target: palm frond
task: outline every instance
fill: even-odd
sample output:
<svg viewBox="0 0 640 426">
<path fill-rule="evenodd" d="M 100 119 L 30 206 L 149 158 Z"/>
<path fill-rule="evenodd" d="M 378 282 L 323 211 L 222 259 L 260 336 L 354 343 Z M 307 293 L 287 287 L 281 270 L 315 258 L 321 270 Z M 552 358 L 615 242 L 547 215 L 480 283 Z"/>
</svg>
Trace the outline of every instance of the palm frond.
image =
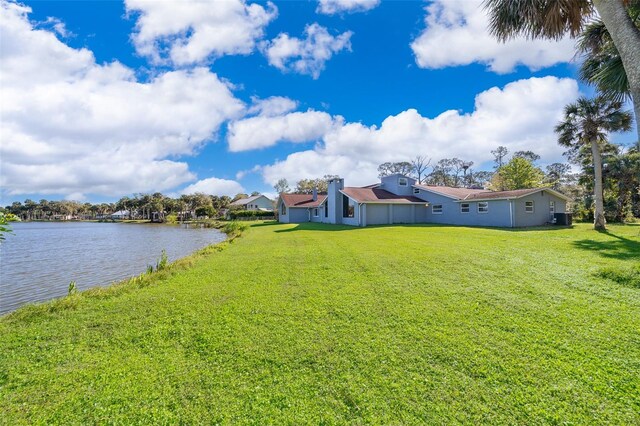
<svg viewBox="0 0 640 426">
<path fill-rule="evenodd" d="M 484 8 L 489 12 L 489 32 L 503 42 L 518 36 L 524 36 L 528 38 L 539 38 L 560 39 L 567 33 L 572 37 L 578 36 L 582 30 L 585 22 L 594 12 L 592 3 L 588 0 L 484 0 Z"/>
</svg>

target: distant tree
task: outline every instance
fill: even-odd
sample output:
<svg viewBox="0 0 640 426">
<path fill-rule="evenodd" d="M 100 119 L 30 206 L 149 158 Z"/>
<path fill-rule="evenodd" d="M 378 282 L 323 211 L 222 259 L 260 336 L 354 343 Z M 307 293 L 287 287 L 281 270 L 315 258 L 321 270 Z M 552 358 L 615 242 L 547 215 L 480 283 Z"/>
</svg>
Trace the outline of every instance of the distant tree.
<svg viewBox="0 0 640 426">
<path fill-rule="evenodd" d="M 291 191 L 291 189 L 288 182 L 286 178 L 280 178 L 274 186 L 275 191 L 279 194 L 282 193 L 287 193 Z"/>
<path fill-rule="evenodd" d="M 631 130 L 632 117 L 630 113 L 622 110 L 622 103 L 599 96 L 593 99 L 583 97 L 565 107 L 564 118 L 555 128 L 559 144 L 569 148 L 573 151 L 580 151 L 585 145 L 591 148 L 594 176 L 594 199 L 595 203 L 594 226 L 595 230 L 606 230 L 606 223 L 604 207 L 601 148 L 606 144 L 608 132 Z"/>
<path fill-rule="evenodd" d="M 504 164 L 504 160 L 505 158 L 508 154 L 508 150 L 505 146 L 500 146 L 494 150 L 490 151 L 492 152 L 490 153 L 494 155 L 495 169 L 499 169 Z"/>
<path fill-rule="evenodd" d="M 296 183 L 296 193 L 312 193 L 315 188 L 319 192 L 328 192 L 328 181 L 335 178 L 340 177 L 336 175 L 325 175 L 321 178 L 311 179 L 302 179 Z"/>
<path fill-rule="evenodd" d="M 634 217 L 640 217 L 640 153 L 630 149 L 628 152 L 622 153 L 608 157 L 605 161 L 605 184 L 614 201 L 614 209 L 613 220 L 620 222 L 625 222 Z"/>
<path fill-rule="evenodd" d="M 256 196 L 261 195 L 261 193 L 257 191 L 253 191 L 251 194 L 251 196 Z"/>
<path fill-rule="evenodd" d="M 469 187 L 476 186 L 482 188 L 488 186 L 495 172 L 487 171 L 478 171 L 476 172 L 469 173 L 469 180 L 468 185 Z"/>
<path fill-rule="evenodd" d="M 518 151 L 514 153 L 513 157 L 518 157 L 523 158 L 531 162 L 532 163 L 534 163 L 540 159 L 539 155 L 531 151 L 527 150 L 528 151 Z"/>
<path fill-rule="evenodd" d="M 466 161 L 456 158 L 446 158 L 438 161 L 433 168 L 432 172 L 428 178 L 428 182 L 433 185 L 458 187 L 464 185 L 469 168 L 473 165 L 473 161 Z"/>
<path fill-rule="evenodd" d="M 426 172 L 428 169 L 431 162 L 431 159 L 418 155 L 411 161 L 412 167 L 412 171 L 418 182 L 421 184 L 423 180 L 423 176 L 426 176 Z"/>
<path fill-rule="evenodd" d="M 232 202 L 234 202 L 238 200 L 248 198 L 248 194 L 244 193 L 238 193 L 232 198 Z"/>
<path fill-rule="evenodd" d="M 550 186 L 555 190 L 559 190 L 566 180 L 571 171 L 571 167 L 569 164 L 561 163 L 553 163 L 545 167 L 546 171 L 544 179 L 544 184 Z"/>
<path fill-rule="evenodd" d="M 398 173 L 398 174 L 402 174 L 407 176 L 411 175 L 414 168 L 413 163 L 404 161 L 406 162 L 387 162 L 383 163 L 378 166 L 378 177 L 380 178 Z"/>
<path fill-rule="evenodd" d="M 228 208 L 229 205 L 232 201 L 231 197 L 224 195 L 219 198 L 220 207 L 221 209 Z"/>
<path fill-rule="evenodd" d="M 196 208 L 195 212 L 197 217 L 214 217 L 216 213 L 216 210 L 212 207 L 214 206 L 208 205 L 210 206 L 203 206 Z"/>
<path fill-rule="evenodd" d="M 533 165 L 531 161 L 521 157 L 514 157 L 507 163 L 502 166 L 495 174 L 492 183 L 492 188 L 497 186 L 502 190 L 511 190 L 540 187 L 545 174 L 538 168 Z"/>
</svg>

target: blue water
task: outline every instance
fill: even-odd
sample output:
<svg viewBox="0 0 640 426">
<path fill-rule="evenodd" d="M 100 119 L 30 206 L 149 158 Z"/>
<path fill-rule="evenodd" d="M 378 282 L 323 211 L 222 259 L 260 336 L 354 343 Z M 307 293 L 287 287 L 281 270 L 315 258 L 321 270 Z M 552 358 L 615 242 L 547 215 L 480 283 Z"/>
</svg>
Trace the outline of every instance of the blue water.
<svg viewBox="0 0 640 426">
<path fill-rule="evenodd" d="M 79 290 L 109 284 L 144 272 L 148 265 L 155 265 L 164 248 L 170 261 L 186 256 L 199 249 L 225 240 L 226 235 L 215 229 L 188 228 L 155 224 L 92 223 L 84 222 L 29 222 L 31 223 L 11 223 L 13 233 L 5 235 L 6 240 L 0 243 L 0 314 L 7 313 L 27 303 L 44 301 L 66 295 L 71 281 L 75 281 Z"/>
</svg>

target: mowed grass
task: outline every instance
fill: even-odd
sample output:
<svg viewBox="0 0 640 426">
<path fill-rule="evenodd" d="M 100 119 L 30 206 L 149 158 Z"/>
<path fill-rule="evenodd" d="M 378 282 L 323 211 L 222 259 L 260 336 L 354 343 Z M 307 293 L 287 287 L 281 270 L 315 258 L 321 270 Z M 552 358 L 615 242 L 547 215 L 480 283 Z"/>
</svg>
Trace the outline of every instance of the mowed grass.
<svg viewBox="0 0 640 426">
<path fill-rule="evenodd" d="M 9 424 L 410 424 L 640 424 L 640 288 L 606 276 L 632 274 L 640 261 L 640 226 L 610 226 L 609 233 L 597 233 L 584 224 L 570 229 L 507 230 L 440 226 L 394 226 L 359 229 L 325 225 L 284 225 L 258 223 L 225 248 L 191 259 L 189 268 L 174 268 L 159 274 L 150 284 L 125 291 L 99 292 L 71 296 L 69 302 L 24 309 L 0 320 L 0 423 Z"/>
</svg>

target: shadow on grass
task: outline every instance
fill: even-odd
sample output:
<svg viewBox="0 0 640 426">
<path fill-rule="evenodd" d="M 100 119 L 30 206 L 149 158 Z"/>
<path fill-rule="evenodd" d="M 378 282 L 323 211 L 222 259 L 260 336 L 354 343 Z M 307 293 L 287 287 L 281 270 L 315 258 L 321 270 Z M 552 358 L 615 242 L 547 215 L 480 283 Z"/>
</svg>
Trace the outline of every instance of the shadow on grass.
<svg viewBox="0 0 640 426">
<path fill-rule="evenodd" d="M 253 223 L 250 221 L 246 221 L 246 223 L 248 223 L 250 227 L 259 227 L 270 226 L 279 225 L 279 222 L 275 220 L 271 220 L 269 221 L 268 221 Z"/>
<path fill-rule="evenodd" d="M 365 227 L 345 225 L 340 225 L 321 223 L 306 222 L 302 223 L 297 223 L 294 227 L 285 229 L 277 230 L 275 232 L 279 233 L 301 231 L 354 231 L 368 229 L 399 227 L 408 228 L 456 228 L 483 229 L 510 232 L 552 231 L 571 229 L 575 226 L 559 226 L 555 225 L 520 228 L 491 227 L 429 223 L 405 224 L 392 224 L 368 225 Z"/>
<path fill-rule="evenodd" d="M 640 242 L 614 234 L 609 231 L 603 231 L 599 233 L 613 238 L 605 241 L 600 241 L 588 239 L 579 240 L 572 243 L 578 248 L 596 252 L 604 257 L 619 259 L 623 260 L 628 259 L 640 259 Z"/>
</svg>

